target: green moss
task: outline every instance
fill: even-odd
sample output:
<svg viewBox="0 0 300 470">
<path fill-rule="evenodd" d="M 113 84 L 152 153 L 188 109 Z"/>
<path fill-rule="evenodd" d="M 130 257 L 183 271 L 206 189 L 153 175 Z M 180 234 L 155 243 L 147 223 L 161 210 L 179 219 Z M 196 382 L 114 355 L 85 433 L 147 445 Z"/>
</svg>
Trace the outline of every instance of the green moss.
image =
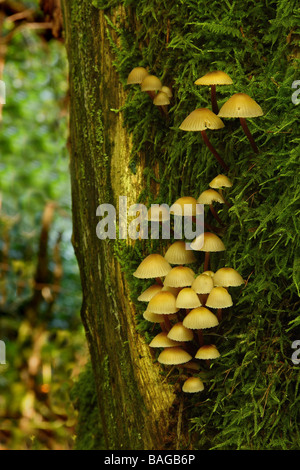
<svg viewBox="0 0 300 470">
<path fill-rule="evenodd" d="M 96 387 L 91 365 L 89 362 L 84 371 L 80 376 L 78 381 L 74 386 L 72 391 L 71 398 L 73 400 L 75 409 L 78 411 L 78 421 L 76 433 L 75 450 L 98 450 L 105 449 L 105 446 L 101 428 L 99 411 L 97 401 Z"/>
</svg>

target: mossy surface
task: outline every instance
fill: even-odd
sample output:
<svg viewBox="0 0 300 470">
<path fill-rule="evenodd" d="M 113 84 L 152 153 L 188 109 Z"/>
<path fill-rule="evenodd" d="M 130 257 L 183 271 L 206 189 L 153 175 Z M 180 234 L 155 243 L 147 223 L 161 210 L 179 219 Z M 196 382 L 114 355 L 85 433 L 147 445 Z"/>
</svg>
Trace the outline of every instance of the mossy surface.
<svg viewBox="0 0 300 470">
<path fill-rule="evenodd" d="M 259 148 L 259 154 L 254 153 L 237 120 L 224 119 L 225 127 L 218 131 L 208 131 L 209 138 L 230 168 L 228 174 L 234 185 L 225 194 L 232 207 L 222 206 L 218 211 L 226 226 L 222 237 L 227 251 L 211 257 L 213 271 L 223 266 L 230 266 L 238 270 L 246 281 L 245 287 L 231 290 L 234 306 L 225 312 L 221 327 L 212 338 L 222 354 L 205 373 L 206 390 L 197 396 L 185 398 L 191 434 L 196 449 L 298 449 L 300 408 L 298 389 L 300 366 L 292 363 L 292 341 L 300 339 L 299 292 L 299 156 L 300 152 L 299 109 L 292 101 L 292 83 L 299 78 L 299 4 L 295 1 L 210 2 L 187 0 L 164 2 L 150 1 L 137 3 L 129 0 L 106 2 L 95 0 L 93 5 L 104 10 L 107 22 L 107 34 L 115 55 L 114 63 L 121 82 L 128 93 L 125 105 L 120 109 L 133 142 L 130 167 L 133 173 L 139 167 L 141 155 L 145 158 L 144 189 L 140 195 L 140 201 L 149 204 L 156 202 L 171 204 L 180 196 L 198 196 L 215 176 L 223 171 L 203 143 L 198 133 L 183 133 L 178 126 L 190 112 L 198 107 L 210 107 L 210 94 L 208 88 L 195 86 L 194 81 L 209 70 L 218 69 L 225 71 L 233 78 L 233 85 L 216 88 L 219 107 L 235 92 L 245 92 L 257 101 L 263 109 L 265 116 L 247 121 Z M 145 66 L 173 89 L 173 98 L 169 110 L 169 119 L 165 120 L 146 94 L 137 87 L 126 86 L 126 79 L 131 69 L 137 65 Z M 148 285 L 133 278 L 132 274 L 143 257 L 151 252 L 165 250 L 167 242 L 154 241 L 137 241 L 132 248 L 121 242 L 115 241 L 115 252 L 127 277 L 138 313 L 143 312 L 136 297 Z M 127 10 L 127 20 L 111 23 L 111 14 L 119 5 Z M 152 336 L 152 326 L 141 320 L 139 326 L 146 339 Z M 203 257 L 199 254 L 196 272 L 201 272 Z M 206 220 L 213 225 L 212 217 L 207 212 Z"/>
</svg>

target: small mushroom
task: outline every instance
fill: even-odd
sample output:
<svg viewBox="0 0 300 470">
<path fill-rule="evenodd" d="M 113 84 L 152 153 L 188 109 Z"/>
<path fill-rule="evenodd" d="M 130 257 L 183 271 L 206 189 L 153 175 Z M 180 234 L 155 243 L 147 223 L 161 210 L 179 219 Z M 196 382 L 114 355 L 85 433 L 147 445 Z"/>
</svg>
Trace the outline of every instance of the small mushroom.
<svg viewBox="0 0 300 470">
<path fill-rule="evenodd" d="M 193 282 L 192 287 L 192 288 L 200 297 L 201 304 L 204 305 L 206 304 L 207 296 L 210 292 L 214 286 L 213 278 L 209 275 L 203 273 L 199 275 L 198 275 Z"/>
<path fill-rule="evenodd" d="M 211 311 L 205 307 L 201 306 L 194 309 L 189 312 L 186 316 L 183 321 L 183 325 L 188 329 L 197 330 L 199 345 L 203 345 L 203 329 L 212 328 L 219 324 L 217 317 Z"/>
<path fill-rule="evenodd" d="M 197 200 L 197 203 L 200 204 L 209 205 L 210 210 L 212 214 L 217 221 L 221 226 L 225 226 L 223 222 L 218 215 L 213 205 L 213 202 L 217 202 L 221 204 L 224 204 L 225 202 L 224 198 L 216 191 L 213 189 L 209 189 L 202 192 Z"/>
<path fill-rule="evenodd" d="M 202 306 L 201 305 L 201 303 L 197 294 L 191 287 L 184 287 L 178 294 L 176 300 L 176 307 L 180 309 L 191 309 Z"/>
<path fill-rule="evenodd" d="M 161 277 L 164 277 L 172 268 L 163 256 L 159 254 L 150 254 L 142 261 L 136 270 L 132 275 L 140 279 L 148 279 L 155 278 L 157 281 L 157 283 L 162 285 Z"/>
<path fill-rule="evenodd" d="M 154 295 L 162 290 L 162 285 L 157 284 L 153 284 L 140 294 L 140 296 L 136 299 L 139 301 L 145 302 L 149 302 Z"/>
<path fill-rule="evenodd" d="M 203 271 L 209 270 L 208 269 L 210 256 L 210 252 L 218 252 L 226 250 L 226 249 L 222 241 L 216 234 L 209 232 L 205 232 L 194 239 L 190 246 L 193 250 L 206 252 L 205 253 L 204 266 Z"/>
<path fill-rule="evenodd" d="M 226 102 L 221 108 L 218 114 L 219 117 L 230 118 L 239 118 L 242 127 L 255 153 L 259 153 L 258 148 L 250 131 L 246 122 L 246 118 L 250 118 L 262 116 L 263 114 L 262 108 L 248 95 L 244 93 L 237 93 L 232 96 Z"/>
<path fill-rule="evenodd" d="M 162 84 L 159 78 L 154 75 L 148 74 L 142 81 L 140 85 L 142 93 L 143 92 L 147 92 L 151 99 L 153 100 L 156 95 L 156 93 L 160 91 L 162 87 Z"/>
<path fill-rule="evenodd" d="M 205 360 L 215 359 L 221 356 L 218 350 L 215 345 L 211 344 L 209 345 L 204 345 L 199 348 L 195 356 L 195 358 Z"/>
<path fill-rule="evenodd" d="M 165 348 L 160 354 L 157 359 L 161 364 L 170 365 L 176 365 L 185 363 L 189 362 L 192 358 L 192 356 L 186 351 L 179 347 L 172 347 L 170 348 Z"/>
<path fill-rule="evenodd" d="M 169 314 L 174 314 L 179 310 L 176 306 L 176 298 L 174 294 L 168 291 L 160 291 L 149 301 L 148 306 L 148 310 L 153 313 L 163 315 L 166 329 L 169 331 L 171 327 L 170 321 L 168 317 Z"/>
<path fill-rule="evenodd" d="M 195 263 L 196 259 L 192 250 L 190 250 L 186 249 L 186 245 L 184 241 L 180 240 L 179 240 L 170 245 L 166 252 L 164 256 L 167 261 L 171 264 L 178 265 L 190 264 Z"/>
<path fill-rule="evenodd" d="M 218 189 L 219 194 L 223 197 L 224 201 L 228 207 L 232 207 L 231 206 L 227 200 L 225 198 L 223 194 L 223 188 L 226 187 L 232 187 L 232 183 L 226 175 L 220 174 L 221 175 L 217 175 L 209 184 L 209 186 L 213 189 Z"/>
<path fill-rule="evenodd" d="M 182 131 L 200 131 L 204 142 L 208 148 L 226 172 L 230 169 L 228 167 L 219 154 L 213 146 L 209 140 L 206 133 L 206 129 L 220 129 L 224 127 L 224 124 L 220 118 L 213 112 L 206 108 L 198 108 L 189 114 L 179 127 Z"/>
<path fill-rule="evenodd" d="M 127 83 L 128 85 L 137 84 L 141 84 L 141 83 L 145 77 L 149 75 L 149 72 L 143 67 L 138 66 L 138 67 L 133 68 L 129 74 L 127 79 Z"/>
<path fill-rule="evenodd" d="M 182 391 L 186 393 L 196 393 L 204 390 L 204 385 L 201 379 L 197 377 L 190 377 L 184 381 L 182 388 Z"/>
<path fill-rule="evenodd" d="M 214 278 L 213 277 L 214 286 L 231 287 L 236 287 L 241 285 L 245 283 L 241 275 L 234 269 L 230 267 L 223 267 L 216 271 Z"/>
<path fill-rule="evenodd" d="M 163 331 L 163 332 L 158 333 L 152 340 L 149 345 L 150 347 L 155 348 L 178 347 L 178 341 L 175 341 L 167 337 L 168 333 Z"/>
<path fill-rule="evenodd" d="M 184 326 L 182 322 L 179 322 L 172 326 L 172 327 L 168 333 L 168 338 L 174 341 L 184 342 L 193 340 L 193 332 L 189 329 Z"/>
<path fill-rule="evenodd" d="M 164 286 L 177 288 L 178 287 L 190 287 L 192 284 L 195 277 L 195 275 L 194 271 L 190 268 L 186 266 L 174 266 L 169 272 L 166 276 L 164 280 Z"/>
<path fill-rule="evenodd" d="M 224 287 L 220 286 L 216 287 L 214 287 L 209 294 L 207 299 L 206 304 L 207 307 L 217 309 L 217 313 L 218 319 L 220 322 L 222 318 L 222 309 L 231 307 L 233 304 L 231 296 L 228 291 Z"/>
<path fill-rule="evenodd" d="M 211 87 L 211 93 L 212 111 L 217 115 L 219 110 L 216 97 L 216 85 L 231 85 L 233 82 L 229 75 L 222 71 L 216 70 L 218 71 L 213 71 L 209 72 L 194 82 L 195 85 L 203 85 Z"/>
</svg>

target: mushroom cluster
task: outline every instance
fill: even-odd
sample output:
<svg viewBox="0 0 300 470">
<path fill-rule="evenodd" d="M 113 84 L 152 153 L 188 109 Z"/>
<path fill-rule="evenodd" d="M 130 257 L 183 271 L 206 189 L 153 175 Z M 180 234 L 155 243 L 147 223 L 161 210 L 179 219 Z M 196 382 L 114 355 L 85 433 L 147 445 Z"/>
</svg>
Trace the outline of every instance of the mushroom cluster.
<svg viewBox="0 0 300 470">
<path fill-rule="evenodd" d="M 208 330 L 218 326 L 222 318 L 222 310 L 231 307 L 233 303 L 227 288 L 241 285 L 244 281 L 237 271 L 228 267 L 221 268 L 215 273 L 209 269 L 209 257 L 211 252 L 225 251 L 225 247 L 221 239 L 213 233 L 206 232 L 193 240 L 189 248 L 183 240 L 174 241 L 167 249 L 164 255 L 156 253 L 148 255 L 139 265 L 133 275 L 140 279 L 154 279 L 154 283 L 139 295 L 138 301 L 145 302 L 147 306 L 143 314 L 144 319 L 155 324 L 159 324 L 161 331 L 152 338 L 149 346 L 160 350 L 157 357 L 157 361 L 166 366 L 170 366 L 185 370 L 188 375 L 182 386 L 182 392 L 193 393 L 204 390 L 204 384 L 199 376 L 201 361 L 204 368 L 209 365 L 211 360 L 218 358 L 220 354 L 216 346 L 206 341 L 205 334 Z M 198 263 L 194 251 L 200 251 L 204 253 L 204 262 L 202 272 L 197 274 L 190 266 Z"/>
<path fill-rule="evenodd" d="M 140 85 L 140 90 L 147 93 L 150 97 L 154 105 L 160 109 L 163 114 L 168 115 L 167 108 L 173 95 L 170 87 L 162 84 L 161 80 L 153 74 L 150 74 L 146 68 L 138 66 L 132 69 L 127 78 L 127 85 L 134 85 L 136 84 Z"/>
<path fill-rule="evenodd" d="M 263 112 L 260 106 L 250 96 L 245 93 L 236 93 L 229 98 L 223 105 L 219 111 L 216 95 L 216 86 L 221 86 L 234 84 L 232 80 L 225 72 L 217 70 L 209 72 L 195 81 L 194 85 L 210 86 L 211 90 L 211 98 L 212 110 L 205 108 L 198 108 L 191 112 L 184 120 L 178 128 L 184 131 L 199 131 L 205 144 L 226 172 L 230 169 L 210 141 L 206 133 L 206 129 L 216 130 L 224 128 L 224 122 L 219 118 L 239 118 L 242 127 L 255 153 L 259 152 L 256 144 L 246 122 L 246 118 L 252 118 L 262 116 Z"/>
</svg>

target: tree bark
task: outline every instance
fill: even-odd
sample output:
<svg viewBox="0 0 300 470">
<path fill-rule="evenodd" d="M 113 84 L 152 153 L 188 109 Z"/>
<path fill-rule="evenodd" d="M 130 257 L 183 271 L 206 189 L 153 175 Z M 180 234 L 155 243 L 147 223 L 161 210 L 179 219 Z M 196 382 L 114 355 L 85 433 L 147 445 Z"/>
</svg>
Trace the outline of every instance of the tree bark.
<svg viewBox="0 0 300 470">
<path fill-rule="evenodd" d="M 92 7 L 90 0 L 62 0 L 66 47 L 69 63 L 70 97 L 70 136 L 69 140 L 73 219 L 73 243 L 80 270 L 83 294 L 82 319 L 85 329 L 95 376 L 102 423 L 107 449 L 169 449 L 178 445 L 176 395 L 172 386 L 162 379 L 160 365 L 153 360 L 153 356 L 142 336 L 137 333 L 135 311 L 124 276 L 113 253 L 113 241 L 100 241 L 96 235 L 96 208 L 103 203 L 113 203 L 118 211 L 118 196 L 123 195 L 128 196 L 128 205 L 135 203 L 142 186 L 142 163 L 137 174 L 133 175 L 128 168 L 130 156 L 131 142 L 123 126 L 122 113 L 115 114 L 111 109 L 118 109 L 124 104 L 125 94 L 118 77 L 112 65 L 113 59 L 105 33 L 105 21 L 103 13 Z M 126 15 L 121 7 L 114 15 Z"/>
</svg>

